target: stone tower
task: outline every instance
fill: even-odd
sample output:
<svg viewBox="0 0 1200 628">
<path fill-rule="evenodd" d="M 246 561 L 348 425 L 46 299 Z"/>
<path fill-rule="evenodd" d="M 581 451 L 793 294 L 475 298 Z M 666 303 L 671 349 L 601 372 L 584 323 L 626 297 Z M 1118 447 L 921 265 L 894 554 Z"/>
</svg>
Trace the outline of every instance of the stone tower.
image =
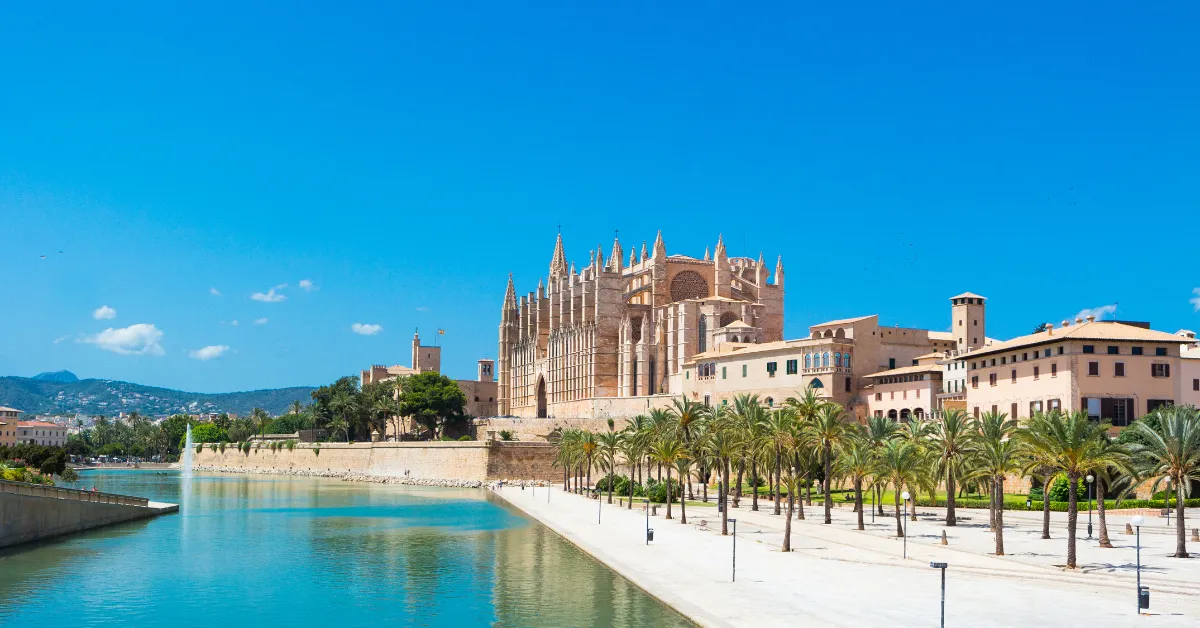
<svg viewBox="0 0 1200 628">
<path fill-rule="evenodd" d="M 951 297 L 952 307 L 952 330 L 958 353 L 984 346 L 986 340 L 985 297 L 968 292 Z"/>
</svg>

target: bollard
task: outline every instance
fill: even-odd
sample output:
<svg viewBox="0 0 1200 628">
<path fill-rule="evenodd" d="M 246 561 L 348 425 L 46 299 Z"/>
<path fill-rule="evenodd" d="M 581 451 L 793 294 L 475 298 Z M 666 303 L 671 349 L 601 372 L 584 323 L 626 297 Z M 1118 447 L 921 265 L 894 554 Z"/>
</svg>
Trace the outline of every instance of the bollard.
<svg viewBox="0 0 1200 628">
<path fill-rule="evenodd" d="M 1192 530 L 1191 541 L 1196 542 L 1200 542 L 1200 528 L 1193 528 Z"/>
<path fill-rule="evenodd" d="M 657 505 L 653 505 L 651 508 L 651 515 L 653 516 L 657 516 Z"/>
<path fill-rule="evenodd" d="M 1132 527 L 1130 523 L 1126 523 L 1125 528 L 1125 534 L 1130 535 L 1134 534 Z"/>
<path fill-rule="evenodd" d="M 948 545 L 947 535 L 945 530 L 942 531 L 941 540 L 941 545 Z"/>
</svg>

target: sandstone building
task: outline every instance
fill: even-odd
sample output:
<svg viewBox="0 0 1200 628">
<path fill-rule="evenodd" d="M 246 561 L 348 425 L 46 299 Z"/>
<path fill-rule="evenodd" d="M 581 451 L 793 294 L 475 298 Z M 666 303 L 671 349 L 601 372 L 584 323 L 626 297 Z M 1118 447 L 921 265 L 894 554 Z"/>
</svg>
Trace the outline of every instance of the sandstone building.
<svg viewBox="0 0 1200 628">
<path fill-rule="evenodd" d="M 498 360 L 499 414 L 523 417 L 571 417 L 632 416 L 652 407 L 666 405 L 684 392 L 685 368 L 693 356 L 726 345 L 752 345 L 783 340 L 784 271 L 781 259 L 777 261 L 773 281 L 763 259 L 730 258 L 720 236 L 712 256 L 668 255 L 660 231 L 651 247 L 626 253 L 616 239 L 606 260 L 600 246 L 591 252 L 587 265 L 579 271 L 567 262 L 560 234 L 556 243 L 546 280 L 540 280 L 536 289 L 518 297 L 510 275 L 501 313 Z"/>
</svg>

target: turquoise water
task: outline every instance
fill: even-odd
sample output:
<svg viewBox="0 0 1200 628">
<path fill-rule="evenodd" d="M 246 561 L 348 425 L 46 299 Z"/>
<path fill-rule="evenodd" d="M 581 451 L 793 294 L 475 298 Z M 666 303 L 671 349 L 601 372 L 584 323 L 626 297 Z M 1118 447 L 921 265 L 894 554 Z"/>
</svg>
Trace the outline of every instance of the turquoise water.
<svg viewBox="0 0 1200 628">
<path fill-rule="evenodd" d="M 254 622 L 266 626 L 345 628 L 356 626 L 691 626 L 689 622 L 548 530 L 483 491 L 352 483 L 326 479 L 261 476 L 198 476 L 184 488 L 177 473 L 114 471 L 85 472 L 78 486 L 181 504 L 181 513 L 0 551 L 0 625 L 41 627 L 74 626 L 207 626 L 229 628 Z"/>
</svg>

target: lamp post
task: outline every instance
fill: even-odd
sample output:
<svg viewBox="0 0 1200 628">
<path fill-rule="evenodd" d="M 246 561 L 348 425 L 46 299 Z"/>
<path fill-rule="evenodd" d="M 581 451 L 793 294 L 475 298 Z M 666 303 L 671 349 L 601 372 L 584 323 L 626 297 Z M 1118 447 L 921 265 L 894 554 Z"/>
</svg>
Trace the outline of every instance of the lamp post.
<svg viewBox="0 0 1200 628">
<path fill-rule="evenodd" d="M 597 511 L 597 523 L 600 524 L 601 514 L 602 505 L 603 501 L 602 495 L 598 494 L 597 495 L 598 508 Z"/>
<path fill-rule="evenodd" d="M 903 558 L 906 559 L 907 555 L 906 549 L 907 545 L 907 534 L 908 512 L 908 501 L 910 498 L 910 492 L 904 491 L 901 496 L 904 503 L 903 528 Z"/>
<path fill-rule="evenodd" d="M 929 567 L 941 570 L 941 602 L 940 627 L 944 628 L 945 606 L 945 595 L 946 573 L 947 563 L 943 562 L 931 562 Z"/>
<path fill-rule="evenodd" d="M 650 505 L 648 497 L 644 505 L 644 507 L 646 514 L 645 526 L 646 542 L 647 547 L 653 536 L 653 530 L 649 526 L 649 519 Z"/>
<path fill-rule="evenodd" d="M 1093 531 L 1092 520 L 1093 484 L 1095 478 L 1092 474 L 1088 474 L 1086 477 L 1088 484 L 1089 507 L 1088 516 L 1087 540 L 1091 540 Z"/>
<path fill-rule="evenodd" d="M 737 519 L 732 518 L 727 521 L 733 524 L 732 543 L 732 563 L 731 582 L 736 582 L 736 535 Z"/>
<path fill-rule="evenodd" d="M 1135 515 L 1131 522 L 1136 530 L 1136 574 L 1138 605 L 1137 613 L 1140 615 L 1143 608 L 1149 608 L 1149 595 L 1148 586 L 1144 591 L 1140 581 L 1140 528 L 1144 522 L 1144 517 L 1140 515 Z"/>
</svg>

